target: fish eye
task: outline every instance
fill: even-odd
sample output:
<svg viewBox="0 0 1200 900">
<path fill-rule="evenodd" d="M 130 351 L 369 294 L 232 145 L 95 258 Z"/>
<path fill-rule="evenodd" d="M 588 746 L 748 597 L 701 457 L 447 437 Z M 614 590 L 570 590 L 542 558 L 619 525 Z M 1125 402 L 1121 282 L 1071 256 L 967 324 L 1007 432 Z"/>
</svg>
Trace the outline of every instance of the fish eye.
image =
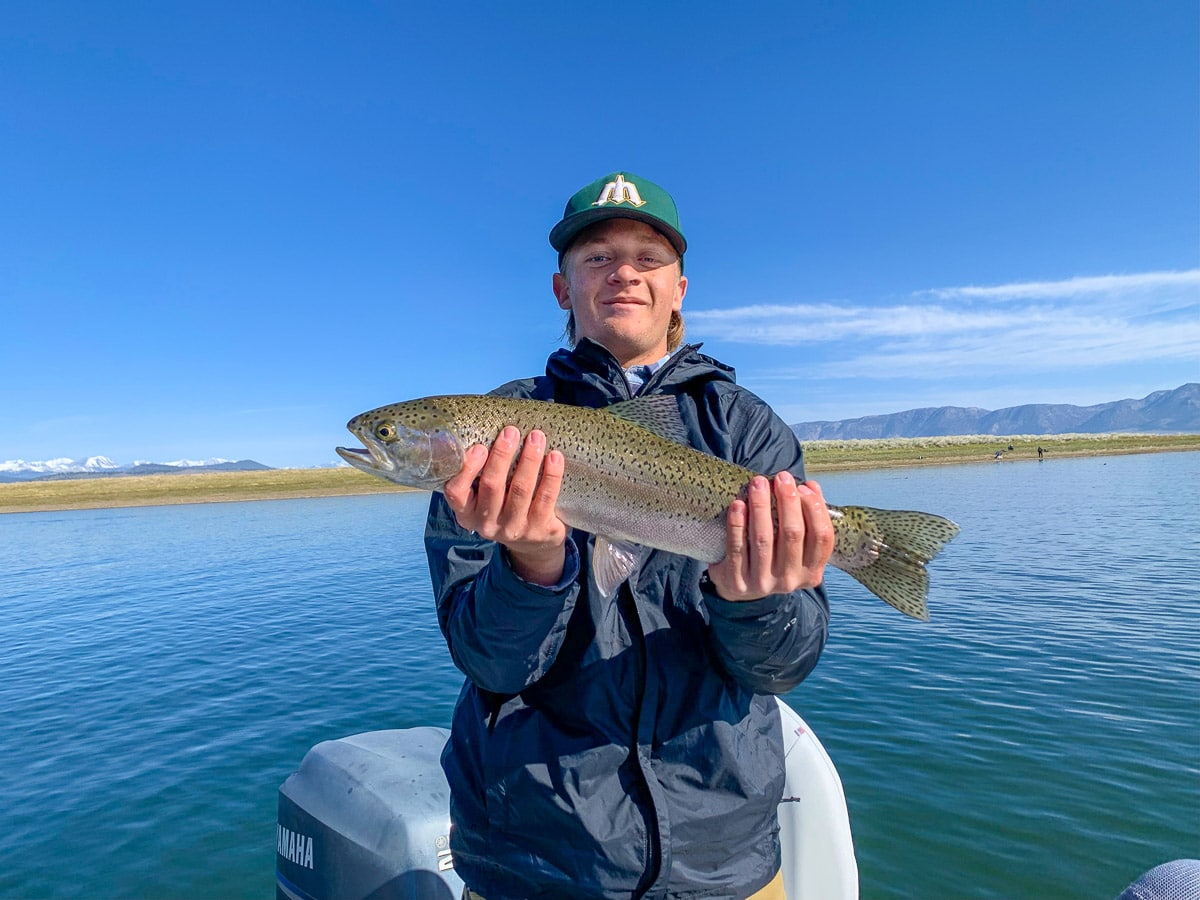
<svg viewBox="0 0 1200 900">
<path fill-rule="evenodd" d="M 397 436 L 397 431 L 394 425 L 384 422 L 375 427 L 375 435 L 380 441 L 389 442 L 395 440 Z"/>
</svg>

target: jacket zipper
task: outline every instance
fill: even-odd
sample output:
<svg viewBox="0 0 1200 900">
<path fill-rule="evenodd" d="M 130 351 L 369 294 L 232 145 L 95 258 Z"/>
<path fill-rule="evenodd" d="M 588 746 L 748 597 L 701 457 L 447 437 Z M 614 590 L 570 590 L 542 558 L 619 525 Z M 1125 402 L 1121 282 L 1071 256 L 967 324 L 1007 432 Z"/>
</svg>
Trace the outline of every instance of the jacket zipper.
<svg viewBox="0 0 1200 900">
<path fill-rule="evenodd" d="M 642 879 L 634 893 L 634 898 L 643 897 L 658 878 L 662 862 L 659 824 L 654 796 L 649 783 L 650 775 L 645 772 L 640 756 L 639 731 L 644 697 L 647 685 L 647 672 L 648 664 L 645 634 L 631 587 L 625 585 L 619 594 L 627 609 L 626 613 L 638 650 L 638 688 L 635 698 L 629 748 L 636 774 L 642 783 L 646 798 L 647 822 L 647 853 L 646 868 Z"/>
<path fill-rule="evenodd" d="M 652 374 L 642 387 L 639 396 L 648 395 L 661 384 L 665 377 L 686 355 L 698 349 L 700 345 L 685 344 L 679 347 L 673 352 L 666 363 Z M 625 382 L 627 391 L 632 395 L 626 379 L 621 379 Z"/>
</svg>

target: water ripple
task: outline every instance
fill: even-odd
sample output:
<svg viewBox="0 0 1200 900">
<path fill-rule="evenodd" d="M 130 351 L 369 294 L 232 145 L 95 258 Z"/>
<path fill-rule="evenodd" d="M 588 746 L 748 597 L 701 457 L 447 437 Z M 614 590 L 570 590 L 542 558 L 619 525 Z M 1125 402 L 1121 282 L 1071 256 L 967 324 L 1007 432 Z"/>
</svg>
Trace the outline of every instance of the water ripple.
<svg viewBox="0 0 1200 900">
<path fill-rule="evenodd" d="M 865 898 L 1114 897 L 1136 872 L 1200 847 L 1200 454 L 1162 455 L 825 476 L 821 483 L 832 501 L 942 511 L 962 524 L 962 536 L 932 565 L 931 623 L 906 621 L 838 571 L 829 576 L 834 615 L 830 644 L 815 673 L 789 698 L 820 734 L 846 782 Z M 272 896 L 275 792 L 312 743 L 358 731 L 447 722 L 461 682 L 438 631 L 420 539 L 426 499 L 418 494 L 324 500 L 0 516 L 0 708 L 1 896 L 29 897 Z"/>
</svg>

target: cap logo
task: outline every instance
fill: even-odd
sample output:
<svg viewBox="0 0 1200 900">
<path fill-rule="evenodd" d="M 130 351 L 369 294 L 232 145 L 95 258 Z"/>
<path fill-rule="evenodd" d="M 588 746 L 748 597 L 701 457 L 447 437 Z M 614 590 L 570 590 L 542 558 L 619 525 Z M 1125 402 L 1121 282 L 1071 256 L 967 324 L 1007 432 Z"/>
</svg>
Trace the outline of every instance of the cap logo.
<svg viewBox="0 0 1200 900">
<path fill-rule="evenodd" d="M 592 203 L 592 206 L 602 206 L 608 203 L 620 204 L 627 202 L 636 208 L 644 205 L 646 201 L 642 200 L 635 184 L 625 181 L 622 175 L 618 174 L 615 181 L 609 182 L 605 185 L 598 199 Z"/>
</svg>

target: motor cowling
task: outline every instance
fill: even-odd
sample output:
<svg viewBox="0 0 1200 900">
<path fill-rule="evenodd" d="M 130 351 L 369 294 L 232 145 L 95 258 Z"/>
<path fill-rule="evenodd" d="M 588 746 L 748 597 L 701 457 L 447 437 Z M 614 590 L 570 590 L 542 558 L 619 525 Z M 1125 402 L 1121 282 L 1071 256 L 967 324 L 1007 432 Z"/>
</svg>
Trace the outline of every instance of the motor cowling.
<svg viewBox="0 0 1200 900">
<path fill-rule="evenodd" d="M 439 758 L 450 732 L 444 728 L 422 727 L 409 729 L 371 732 L 319 743 L 306 754 L 298 770 L 280 787 L 278 802 L 276 878 L 276 900 L 459 900 L 464 886 L 454 871 L 449 846 L 449 792 Z"/>
</svg>

